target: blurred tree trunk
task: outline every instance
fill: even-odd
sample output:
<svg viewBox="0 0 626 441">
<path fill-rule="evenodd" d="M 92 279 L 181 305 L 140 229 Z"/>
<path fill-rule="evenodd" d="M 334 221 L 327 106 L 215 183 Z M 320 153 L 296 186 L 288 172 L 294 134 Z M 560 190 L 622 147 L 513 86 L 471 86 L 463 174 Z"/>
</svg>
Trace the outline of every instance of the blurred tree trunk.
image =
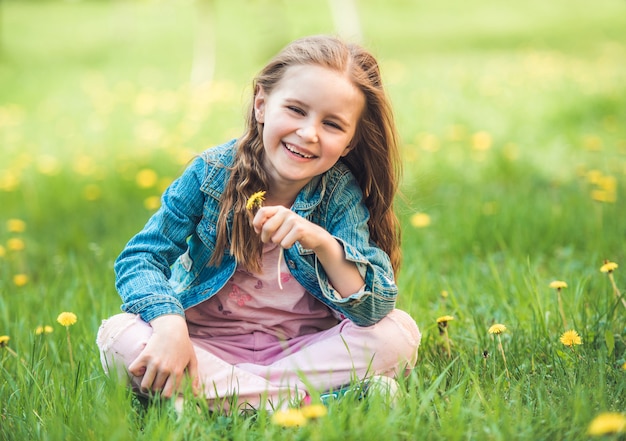
<svg viewBox="0 0 626 441">
<path fill-rule="evenodd" d="M 4 1 L 0 0 L 0 59 L 2 59 L 4 54 L 4 41 L 3 34 L 4 30 L 3 21 L 3 2 Z"/>
<path fill-rule="evenodd" d="M 361 26 L 358 14 L 358 10 L 356 0 L 328 0 L 335 28 L 338 34 L 342 37 L 351 39 L 357 42 L 362 42 L 362 33 Z"/>
<path fill-rule="evenodd" d="M 212 81 L 215 70 L 216 60 L 216 40 L 213 20 L 214 10 L 214 0 L 196 0 L 197 7 L 196 31 L 195 35 L 194 52 L 190 76 L 190 82 L 193 87 L 197 87 L 207 85 Z"/>
</svg>

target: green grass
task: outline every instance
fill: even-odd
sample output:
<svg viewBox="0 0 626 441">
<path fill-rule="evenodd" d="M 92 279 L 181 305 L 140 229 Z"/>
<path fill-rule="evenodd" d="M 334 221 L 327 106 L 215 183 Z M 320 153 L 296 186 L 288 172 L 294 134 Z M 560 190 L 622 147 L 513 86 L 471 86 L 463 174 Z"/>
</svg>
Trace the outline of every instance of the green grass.
<svg viewBox="0 0 626 441">
<path fill-rule="evenodd" d="M 112 263 L 130 236 L 140 229 L 152 211 L 143 205 L 179 173 L 194 154 L 239 133 L 252 75 L 276 50 L 300 34 L 334 32 L 326 2 L 229 1 L 215 3 L 217 62 L 213 88 L 208 92 L 188 88 L 196 20 L 194 2 L 157 1 L 78 2 L 1 1 L 0 106 L 0 334 L 11 338 L 0 352 L 0 440 L 133 439 L 281 439 L 584 440 L 589 422 L 602 411 L 626 411 L 626 310 L 615 298 L 609 278 L 598 270 L 606 258 L 622 265 L 613 273 L 618 287 L 625 291 L 626 145 L 626 32 L 623 3 L 616 0 L 540 2 L 370 0 L 358 3 L 365 42 L 379 57 L 394 105 L 402 138 L 405 172 L 398 212 L 403 223 L 404 264 L 399 277 L 400 307 L 412 313 L 423 333 L 418 366 L 402 385 L 408 394 L 393 411 L 376 402 L 343 402 L 331 407 L 329 415 L 305 427 L 285 429 L 273 425 L 265 411 L 249 417 L 189 413 L 179 421 L 167 403 L 143 407 L 125 389 L 103 375 L 94 341 L 100 320 L 118 312 L 120 300 L 115 291 Z M 568 282 L 562 293 L 566 320 L 582 336 L 583 344 L 571 350 L 558 341 L 564 329 L 551 280 Z M 66 332 L 55 320 L 62 310 L 77 313 L 78 322 L 69 328 L 75 366 L 70 365 Z M 448 358 L 435 320 L 444 314 L 456 317 L 449 324 L 452 358 Z M 494 339 L 486 331 L 495 322 L 508 326 L 502 339 L 510 380 Z M 159 178 L 153 186 L 140 189 L 135 178 L 141 169 L 155 170 Z M 423 229 L 412 226 L 411 218 L 417 211 L 428 215 L 432 223 Z M 16 218 L 26 222 L 25 232 L 10 232 L 6 222 Z M 53 326 L 51 335 L 34 335 L 39 325 Z M 17 287 L 14 276 L 26 274 L 27 284 Z M 11 250 L 17 237 L 26 245 L 22 251 Z M 598 202 L 598 189 L 615 201 Z"/>
</svg>

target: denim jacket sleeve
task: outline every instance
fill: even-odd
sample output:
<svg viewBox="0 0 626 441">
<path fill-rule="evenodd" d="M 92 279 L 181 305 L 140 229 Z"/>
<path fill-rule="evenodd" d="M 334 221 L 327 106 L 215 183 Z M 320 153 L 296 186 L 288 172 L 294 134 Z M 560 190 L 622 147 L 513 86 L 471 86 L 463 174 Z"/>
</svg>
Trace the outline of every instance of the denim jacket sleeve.
<svg viewBox="0 0 626 441">
<path fill-rule="evenodd" d="M 201 158 L 197 158 L 187 169 L 163 194 L 161 207 L 149 220 L 143 229 L 131 239 L 115 262 L 116 287 L 123 301 L 122 311 L 138 314 L 147 322 L 161 315 L 168 314 L 184 315 L 184 308 L 168 280 L 171 275 L 171 266 L 177 258 L 187 250 L 187 240 L 202 217 L 205 194 L 199 190 L 208 164 Z"/>
<path fill-rule="evenodd" d="M 395 306 L 397 295 L 397 287 L 391 263 L 388 255 L 370 240 L 368 224 L 369 212 L 364 203 L 362 193 L 351 172 L 344 166 L 337 166 L 333 172 L 327 174 L 327 179 L 324 185 L 322 203 L 306 217 L 322 226 L 342 244 L 346 259 L 355 263 L 365 281 L 364 287 L 358 292 L 344 298 L 335 291 L 329 281 L 324 269 L 315 257 L 314 266 L 317 289 L 313 286 L 307 287 L 310 291 L 314 288 L 321 300 L 360 326 L 367 326 L 375 324 L 387 315 Z M 301 254 L 306 254 L 306 250 L 299 250 Z"/>
</svg>

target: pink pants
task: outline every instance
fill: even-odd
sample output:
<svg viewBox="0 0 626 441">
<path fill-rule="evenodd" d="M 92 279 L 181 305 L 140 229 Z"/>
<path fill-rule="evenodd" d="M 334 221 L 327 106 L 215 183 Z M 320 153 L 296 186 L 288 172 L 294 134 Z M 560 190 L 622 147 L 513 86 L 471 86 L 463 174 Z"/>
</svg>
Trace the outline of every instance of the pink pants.
<svg viewBox="0 0 626 441">
<path fill-rule="evenodd" d="M 367 327 L 358 327 L 347 319 L 327 331 L 300 336 L 283 342 L 271 335 L 260 332 L 250 334 L 224 337 L 191 337 L 198 361 L 198 372 L 203 392 L 212 408 L 228 408 L 227 400 L 236 397 L 238 404 L 245 403 L 256 408 L 261 407 L 274 408 L 287 400 L 302 400 L 310 390 L 322 392 L 374 375 L 393 377 L 403 374 L 415 366 L 421 335 L 416 323 L 407 313 L 396 309 L 377 324 Z M 135 314 L 118 314 L 103 322 L 96 338 L 105 372 L 115 371 L 130 379 L 131 385 L 138 390 L 142 379 L 128 374 L 128 366 L 138 357 L 152 333 L 152 327 Z"/>
</svg>

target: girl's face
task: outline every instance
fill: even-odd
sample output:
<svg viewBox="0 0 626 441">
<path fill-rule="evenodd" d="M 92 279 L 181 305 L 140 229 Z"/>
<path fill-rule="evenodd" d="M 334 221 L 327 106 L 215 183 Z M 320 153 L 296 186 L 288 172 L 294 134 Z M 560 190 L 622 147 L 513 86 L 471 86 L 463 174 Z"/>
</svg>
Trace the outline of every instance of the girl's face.
<svg viewBox="0 0 626 441">
<path fill-rule="evenodd" d="M 297 192 L 314 177 L 327 171 L 343 156 L 347 154 L 365 103 L 365 99 L 361 91 L 356 88 L 345 75 L 324 67 L 312 65 L 298 65 L 287 68 L 283 77 L 269 95 L 260 87 L 254 99 L 255 116 L 258 122 L 264 124 L 263 133 L 263 140 L 265 155 L 264 165 L 270 176 L 272 186 L 277 189 L 297 186 Z"/>
</svg>

